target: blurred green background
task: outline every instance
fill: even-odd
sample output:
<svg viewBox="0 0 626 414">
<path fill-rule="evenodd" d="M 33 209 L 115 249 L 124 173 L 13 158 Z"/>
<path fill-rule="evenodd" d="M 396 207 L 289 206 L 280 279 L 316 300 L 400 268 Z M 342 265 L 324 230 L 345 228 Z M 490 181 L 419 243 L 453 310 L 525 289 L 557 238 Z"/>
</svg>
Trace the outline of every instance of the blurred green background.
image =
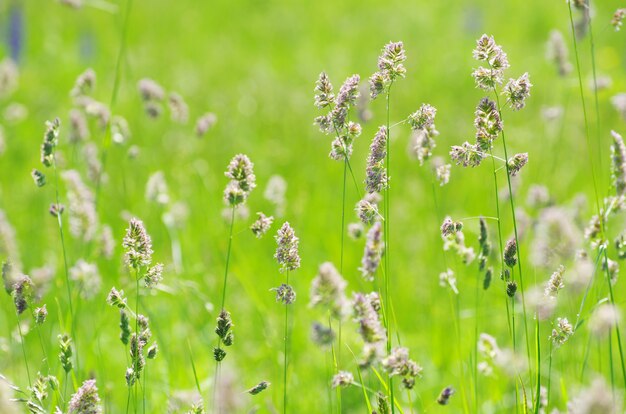
<svg viewBox="0 0 626 414">
<path fill-rule="evenodd" d="M 448 158 L 449 147 L 474 138 L 473 111 L 483 93 L 474 87 L 472 49 L 480 34 L 491 33 L 508 54 L 511 78 L 528 71 L 534 87 L 525 110 L 503 114 L 510 153 L 529 152 L 530 161 L 521 174 L 517 197 L 522 208 L 530 184 L 546 184 L 555 202 L 567 204 L 580 192 L 590 198 L 582 214 L 586 221 L 593 211 L 593 193 L 576 72 L 562 78 L 544 55 L 550 30 L 562 31 L 574 62 L 566 1 L 281 1 L 132 1 L 117 103 L 112 112 L 126 117 L 133 135 L 126 146 L 111 146 L 105 167 L 108 180 L 100 190 L 99 221 L 112 227 L 116 243 L 114 259 L 106 260 L 94 247 L 68 237 L 69 266 L 81 258 L 98 263 L 103 285 L 93 300 L 76 299 L 80 381 L 95 376 L 107 412 L 124 412 L 126 352 L 118 339 L 118 313 L 104 302 L 111 285 L 134 292 L 122 259 L 121 241 L 130 216 L 141 217 L 153 239 L 156 260 L 167 264 L 162 290 L 141 298 L 162 353 L 148 365 L 148 412 L 167 412 L 168 402 L 182 394 L 185 408 L 193 401 L 194 381 L 188 348 L 190 343 L 207 407 L 211 408 L 215 320 L 226 257 L 228 223 L 222 218 L 224 171 L 233 154 L 246 153 L 254 163 L 258 186 L 249 199 L 250 218 L 236 221 L 227 304 L 234 318 L 236 341 L 224 363 L 222 374 L 236 405 L 231 412 L 280 412 L 282 401 L 282 307 L 269 289 L 284 282 L 275 262 L 273 234 L 284 220 L 290 221 L 300 239 L 302 267 L 290 276 L 299 298 L 293 308 L 290 374 L 290 412 L 328 412 L 328 386 L 332 373 L 330 353 L 310 342 L 310 324 L 325 319 L 323 312 L 307 307 L 310 283 L 322 261 L 340 262 L 342 165 L 328 158 L 331 140 L 311 124 L 319 112 L 313 105 L 313 88 L 320 71 L 327 71 L 337 91 L 343 79 L 357 72 L 364 82 L 376 69 L 377 56 L 386 42 L 403 40 L 407 55 L 407 76 L 393 87 L 391 103 L 391 123 L 399 122 L 425 102 L 437 107 L 437 155 Z M 0 1 L 0 30 L 6 37 L 0 48 L 0 56 L 11 56 L 9 29 L 13 13 L 22 13 L 19 89 L 0 99 L 0 118 L 7 146 L 0 158 L 0 206 L 15 229 L 24 273 L 45 265 L 55 268 L 53 285 L 43 298 L 51 314 L 42 331 L 53 374 L 58 367 L 56 337 L 67 324 L 62 254 L 56 222 L 47 211 L 54 198 L 54 185 L 36 188 L 29 173 L 40 168 L 39 152 L 45 121 L 58 116 L 62 120 L 60 148 L 67 169 L 88 170 L 83 156 L 68 143 L 70 91 L 77 76 L 90 66 L 98 74 L 94 99 L 110 103 L 126 2 L 87 3 L 77 10 L 54 1 Z M 461 387 L 470 375 L 468 364 L 474 345 L 476 267 L 456 265 L 459 293 L 461 339 L 458 347 L 449 292 L 439 286 L 438 274 L 445 270 L 439 226 L 443 217 L 496 216 L 490 162 L 473 170 L 453 166 L 449 185 L 434 187 L 430 165 L 421 166 L 408 155 L 410 131 L 406 125 L 392 129 L 391 256 L 392 295 L 401 342 L 425 369 L 413 397 L 415 410 L 462 412 Z M 592 74 L 588 36 L 579 43 L 594 159 L 598 165 L 600 195 L 608 193 L 610 130 L 626 131 L 609 98 L 625 89 L 626 41 L 609 23 L 620 1 L 592 2 L 597 74 L 611 77 L 612 85 L 598 92 L 600 121 L 597 129 L 592 91 L 588 84 Z M 187 125 L 172 123 L 167 112 L 155 120 L 145 114 L 136 83 L 146 76 L 184 97 L 191 113 Z M 588 338 L 586 331 L 576 336 L 555 356 L 552 405 L 564 410 L 568 391 L 580 386 L 580 363 Z M 23 389 L 27 385 L 10 297 L 2 296 L 0 311 L 0 371 Z M 502 284 L 496 279 L 490 289 L 480 293 L 479 330 L 495 336 L 501 346 L 509 346 Z M 284 176 L 288 184 L 285 209 L 265 238 L 257 241 L 247 229 L 256 211 L 276 214 L 262 194 L 271 175 Z M 480 412 L 510 412 L 514 381 L 501 374 L 480 381 Z M 358 182 L 363 181 L 369 142 L 386 117 L 383 99 L 371 103 L 373 119 L 363 125 L 363 134 L 356 141 L 352 164 Z M 371 290 L 358 271 L 364 242 L 346 239 L 344 272 L 349 292 Z M 170 206 L 160 206 L 145 199 L 146 180 L 156 171 L 163 171 L 169 190 Z M 533 267 L 526 255 L 532 241 L 532 228 L 521 247 L 528 285 L 545 281 L 554 269 Z M 185 226 L 171 233 L 161 219 L 174 202 L 184 202 L 189 213 Z M 37 334 L 33 329 L 25 336 L 31 370 L 43 369 Z M 343 412 L 364 412 L 361 390 L 353 386 L 343 392 Z M 219 121 L 202 139 L 194 135 L 194 121 L 205 112 L 215 112 Z M 605 344 L 592 347 L 590 368 L 607 374 Z M 361 344 L 354 322 L 346 321 L 343 328 L 345 341 L 358 355 Z M 558 313 L 574 319 L 581 299 L 578 295 L 561 301 Z M 458 390 L 447 408 L 433 402 L 447 384 Z M 543 107 L 563 106 L 563 117 L 548 124 L 541 115 Z M 348 181 L 347 222 L 356 221 L 351 208 L 359 200 L 353 184 Z M 273 383 L 269 390 L 253 398 L 244 391 L 263 379 Z M 478 220 L 467 220 L 467 245 L 476 246 Z M 173 267 L 172 242 L 180 239 L 183 268 Z M 341 367 L 355 373 L 352 354 L 345 348 L 341 350 Z M 504 236 L 512 234 L 509 206 L 502 201 Z M 91 122 L 91 140 L 101 148 L 104 134 Z M 16 120 L 11 111 L 18 102 L 28 113 Z M 376 377 L 368 373 L 363 380 L 374 389 L 380 388 Z M 129 144 L 141 149 L 136 159 L 127 157 Z M 545 347 L 551 329 L 549 323 L 542 327 Z M 496 245 L 495 225 L 490 221 L 492 243 Z M 68 201 L 61 186 L 61 203 Z"/>
</svg>

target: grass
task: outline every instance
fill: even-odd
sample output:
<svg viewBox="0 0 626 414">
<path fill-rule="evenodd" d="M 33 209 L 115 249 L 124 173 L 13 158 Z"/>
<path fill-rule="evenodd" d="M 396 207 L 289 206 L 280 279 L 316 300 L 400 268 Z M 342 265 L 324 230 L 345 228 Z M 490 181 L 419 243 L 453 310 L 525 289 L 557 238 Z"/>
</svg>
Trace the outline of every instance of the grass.
<svg viewBox="0 0 626 414">
<path fill-rule="evenodd" d="M 609 130 L 626 133 L 625 124 L 610 104 L 610 97 L 624 90 L 624 32 L 615 32 L 608 22 L 620 2 L 593 3 L 593 31 L 575 46 L 565 5 L 535 0 L 521 4 L 478 1 L 470 5 L 449 0 L 419 5 L 405 2 L 254 2 L 135 2 L 123 0 L 72 10 L 53 1 L 0 3 L 0 28 L 8 28 L 9 8 L 17 5 L 24 12 L 24 44 L 19 61 L 20 86 L 13 94 L 0 97 L 0 119 L 7 144 L 0 165 L 0 207 L 14 228 L 23 271 L 33 277 L 41 266 L 51 266 L 54 276 L 42 298 L 49 311 L 47 324 L 36 328 L 25 312 L 18 327 L 10 297 L 0 299 L 0 372 L 24 391 L 39 372 L 58 375 L 69 396 L 93 374 L 108 412 L 124 412 L 126 405 L 151 412 L 172 403 L 175 412 L 186 412 L 185 396 L 200 394 L 211 408 L 215 317 L 223 304 L 224 268 L 228 268 L 228 309 L 233 314 L 237 337 L 220 369 L 220 379 L 233 388 L 234 412 L 281 410 L 288 397 L 288 412 L 310 412 L 329 391 L 329 371 L 350 370 L 360 384 L 330 394 L 336 412 L 353 413 L 375 408 L 375 392 L 389 390 L 392 412 L 438 412 L 437 397 L 446 385 L 458 391 L 450 400 L 449 412 L 522 412 L 524 394 L 534 412 L 541 386 L 549 387 L 549 407 L 562 409 L 596 374 L 604 377 L 618 400 L 623 397 L 626 378 L 619 325 L 609 340 L 588 339 L 587 324 L 598 299 L 606 297 L 623 311 L 622 279 L 613 287 L 605 276 L 592 279 L 588 296 L 572 290 L 575 270 L 574 253 L 557 258 L 566 267 L 565 285 L 554 317 L 580 318 L 574 335 L 561 348 L 551 348 L 549 320 L 527 330 L 522 304 L 504 299 L 502 285 L 495 277 L 489 290 L 477 289 L 476 268 L 455 266 L 459 295 L 453 309 L 437 275 L 447 269 L 438 228 L 446 214 L 454 218 L 497 215 L 497 222 L 489 221 L 493 267 L 508 236 L 518 237 L 519 267 L 515 273 L 522 292 L 546 281 L 554 268 L 537 265 L 532 258 L 537 227 L 520 225 L 522 216 L 536 224 L 542 211 L 524 202 L 531 184 L 546 184 L 555 205 L 568 206 L 579 192 L 589 201 L 576 218 L 576 233 L 592 262 L 597 256 L 584 242 L 581 229 L 609 193 Z M 361 343 L 352 320 L 331 324 L 342 333 L 329 368 L 325 367 L 330 354 L 309 341 L 311 322 L 328 324 L 328 313 L 307 307 L 309 286 L 321 262 L 336 260 L 350 292 L 373 289 L 358 273 L 364 243 L 347 238 L 346 226 L 356 220 L 351 207 L 361 198 L 368 145 L 379 124 L 388 124 L 390 136 L 387 164 L 393 181 L 385 199 L 386 262 L 381 290 L 389 335 L 387 350 L 401 341 L 425 371 L 409 395 L 401 389 L 401 380 L 367 370 L 357 370 L 348 348 L 359 358 Z M 534 85 L 526 109 L 506 118 L 506 154 L 496 141 L 495 156 L 529 151 L 530 162 L 522 171 L 518 188 L 493 161 L 474 170 L 453 167 L 449 185 L 434 185 L 430 168 L 406 156 L 409 128 L 391 125 L 427 102 L 438 108 L 435 155 L 448 159 L 449 146 L 473 138 L 472 120 L 478 94 L 470 74 L 476 63 L 470 56 L 476 37 L 492 33 L 510 56 L 512 78 L 528 70 Z M 323 136 L 311 124 L 318 111 L 312 104 L 314 83 L 320 71 L 328 71 L 336 89 L 347 74 L 359 73 L 364 81 L 374 70 L 380 47 L 392 39 L 405 41 L 407 76 L 392 87 L 391 103 L 382 97 L 368 105 L 374 116 L 356 140 L 352 157 L 341 165 L 327 158 L 333 136 Z M 132 305 L 149 311 L 160 350 L 134 396 L 127 393 L 124 377 L 129 352 L 119 342 L 119 315 L 104 303 L 110 286 L 133 287 L 133 278 L 123 266 L 121 242 L 129 216 L 141 217 L 152 237 L 156 261 L 166 263 L 163 285 Z M 47 211 L 50 203 L 67 203 L 63 179 L 58 182 L 58 201 L 49 188 L 37 189 L 29 172 L 40 167 L 38 150 L 46 119 L 62 118 L 58 170 L 77 169 L 97 196 L 99 221 L 112 227 L 116 247 L 111 260 L 70 235 L 67 211 L 57 222 Z M 67 143 L 72 82 L 89 66 L 99 75 L 94 95 L 128 120 L 133 135 L 126 147 L 111 143 L 111 131 L 102 131 L 90 120 L 91 140 L 98 145 L 107 180 L 88 182 L 86 161 Z M 223 169 L 234 154 L 246 153 L 254 163 L 258 186 L 249 198 L 250 219 L 235 218 L 232 228 L 222 216 Z M 275 230 L 287 219 L 300 239 L 302 268 L 289 277 L 298 297 L 286 316 L 269 290 L 282 281 L 273 258 Z M 167 111 L 157 120 L 146 117 L 136 83 L 145 76 L 184 96 L 190 108 L 190 121 L 184 126 L 171 122 Z M 512 378 L 499 369 L 490 378 L 476 371 L 481 358 L 474 338 L 483 331 L 494 336 L 502 349 L 513 349 L 531 364 Z M 576 72 L 562 79 L 544 58 L 544 44 L 554 27 L 564 34 Z M 97 264 L 103 282 L 95 298 L 84 300 L 67 273 L 79 258 Z M 59 320 L 72 335 L 76 379 L 63 380 L 56 337 L 63 332 Z M 284 216 L 278 218 L 273 204 L 262 197 L 272 174 L 280 174 L 289 182 Z M 154 171 L 164 171 L 171 202 L 163 207 L 145 200 L 145 184 Z M 247 228 L 258 210 L 276 216 L 269 234 L 257 241 Z M 218 122 L 202 139 L 193 135 L 194 120 L 208 110 L 217 114 Z M 610 245 L 604 254 L 617 261 L 612 241 L 624 226 L 623 213 L 612 215 L 605 233 Z M 162 217 L 183 201 L 189 214 L 181 227 L 170 227 Z M 558 105 L 567 106 L 562 119 L 546 127 L 541 108 Z M 466 244 L 477 249 L 478 221 L 465 220 Z M 506 186 L 516 197 L 505 214 L 497 195 Z M 29 113 L 20 122 L 7 113 L 12 103 L 24 104 Z M 593 92 L 586 83 L 610 75 L 613 86 Z M 274 385 L 253 397 L 244 392 L 264 379 Z M 592 111 L 571 96 L 594 93 Z M 129 144 L 139 146 L 139 157 L 128 159 Z M 280 340 L 289 326 L 289 361 L 285 342 Z M 0 57 L 11 53 L 7 42 L 1 42 Z M 0 260 L 7 250 L 0 240 Z M 50 168 L 48 186 L 55 186 Z"/>
</svg>

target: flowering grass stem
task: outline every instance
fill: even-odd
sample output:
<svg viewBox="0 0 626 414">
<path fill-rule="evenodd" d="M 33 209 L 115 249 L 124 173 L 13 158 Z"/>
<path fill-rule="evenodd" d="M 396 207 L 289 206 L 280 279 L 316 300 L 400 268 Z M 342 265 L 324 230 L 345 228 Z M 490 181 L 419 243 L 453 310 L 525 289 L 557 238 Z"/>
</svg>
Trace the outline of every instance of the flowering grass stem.
<svg viewBox="0 0 626 414">
<path fill-rule="evenodd" d="M 289 309 L 290 305 L 285 302 L 284 334 L 284 358 L 283 387 L 283 414 L 287 414 L 288 400 L 287 380 L 288 368 L 288 321 Z M 289 270 L 286 277 L 286 284 L 289 285 Z"/>
<path fill-rule="evenodd" d="M 76 370 L 79 371 L 78 344 L 75 327 L 76 324 L 72 299 L 67 253 L 63 228 L 62 213 L 61 208 L 59 208 L 56 216 L 59 229 L 64 265 L 65 281 L 70 312 L 71 322 L 70 329 L 71 327 L 72 338 L 74 342 L 76 350 Z M 55 198 L 56 206 L 60 206 L 59 188 L 56 155 L 53 155 L 52 165 L 55 179 Z"/>
<path fill-rule="evenodd" d="M 594 190 L 596 208 L 599 218 L 602 213 L 600 206 L 595 170 L 591 148 L 589 126 L 583 87 L 580 60 L 577 43 L 572 8 L 570 2 L 567 2 L 568 7 L 570 24 L 574 48 L 579 87 L 585 128 L 586 141 L 589 157 L 590 168 Z M 615 328 L 618 344 L 622 374 L 624 380 L 626 383 L 626 368 L 621 341 L 621 334 L 618 324 Z M 606 266 L 607 283 L 609 291 L 609 300 L 614 307 L 615 303 L 608 266 Z M 601 218 L 600 223 L 600 231 L 602 239 L 605 240 L 606 231 L 604 222 Z M 595 83 L 595 64 L 593 39 L 590 39 L 592 52 L 592 63 Z M 604 250 L 604 258 L 608 262 L 608 256 L 605 248 Z M 610 363 L 613 366 L 613 358 L 612 353 L 609 355 Z M 596 108 L 597 114 L 597 121 L 599 127 L 599 109 Z M 597 107 L 597 87 L 596 89 L 596 105 Z"/>
<path fill-rule="evenodd" d="M 526 342 L 527 354 L 529 369 L 529 375 L 532 379 L 531 359 L 530 352 L 530 342 L 528 330 L 524 283 L 521 260 L 521 254 L 516 217 L 514 195 L 511 183 L 511 175 L 508 162 L 505 165 L 509 194 L 509 198 L 516 245 L 517 261 L 517 265 L 519 272 L 520 289 L 522 300 L 522 305 L 524 328 Z M 509 160 L 504 129 L 503 128 L 500 132 L 502 139 L 505 159 Z M 498 110 L 502 119 L 502 111 L 500 103 L 499 96 L 494 89 Z"/>
<path fill-rule="evenodd" d="M 129 24 L 129 18 L 132 7 L 133 0 L 126 0 L 126 5 L 123 22 L 121 26 L 120 44 L 116 60 L 114 81 L 112 89 L 109 110 L 112 114 L 113 108 L 116 102 L 121 80 L 121 75 L 122 61 L 126 50 L 127 36 Z M 107 122 L 106 130 L 103 138 L 101 156 L 101 169 L 97 176 L 95 187 L 96 187 L 95 196 L 95 207 L 98 208 L 98 204 L 102 181 L 102 177 L 105 171 L 108 151 L 111 144 L 112 133 L 111 128 L 111 121 L 112 117 L 110 116 Z"/>
<path fill-rule="evenodd" d="M 389 238 L 390 224 L 390 190 L 388 184 L 385 189 L 384 206 L 385 204 L 384 237 L 384 244 L 385 248 L 384 252 L 385 288 L 385 299 L 384 303 L 387 316 L 389 311 L 390 289 L 389 278 L 390 280 L 389 266 L 390 236 Z M 390 143 L 391 139 L 390 128 L 390 104 L 391 88 L 394 82 L 391 82 L 386 94 L 386 124 L 387 128 L 386 151 L 385 167 L 387 180 L 390 178 Z M 391 406 L 392 414 L 395 414 L 394 397 L 394 389 L 392 376 L 388 377 L 390 398 L 392 402 Z M 392 330 L 388 318 L 386 326 L 387 332 L 387 353 L 389 354 L 391 350 Z"/>
</svg>

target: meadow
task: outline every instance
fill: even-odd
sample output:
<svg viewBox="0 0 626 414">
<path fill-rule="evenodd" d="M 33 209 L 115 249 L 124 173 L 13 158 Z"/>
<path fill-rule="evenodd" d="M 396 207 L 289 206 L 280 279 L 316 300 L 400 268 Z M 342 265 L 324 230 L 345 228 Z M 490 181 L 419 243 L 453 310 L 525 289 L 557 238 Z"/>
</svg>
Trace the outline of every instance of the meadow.
<svg viewBox="0 0 626 414">
<path fill-rule="evenodd" d="M 624 214 L 626 203 L 626 43 L 620 1 L 399 1 L 277 1 L 0 0 L 0 255 L 4 288 L 0 295 L 0 414 L 25 413 L 622 413 L 626 389 L 623 261 L 626 257 Z"/>
</svg>

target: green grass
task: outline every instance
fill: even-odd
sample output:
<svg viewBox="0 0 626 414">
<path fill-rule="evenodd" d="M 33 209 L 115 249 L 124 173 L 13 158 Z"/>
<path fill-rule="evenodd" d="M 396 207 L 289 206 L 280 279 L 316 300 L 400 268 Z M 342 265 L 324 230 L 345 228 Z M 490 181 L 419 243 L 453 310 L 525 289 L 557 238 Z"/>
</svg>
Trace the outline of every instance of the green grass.
<svg viewBox="0 0 626 414">
<path fill-rule="evenodd" d="M 288 412 L 316 412 L 328 408 L 329 352 L 310 342 L 311 322 L 327 323 L 327 313 L 307 307 L 310 282 L 324 260 L 342 266 L 349 292 L 373 290 L 358 272 L 364 241 L 353 241 L 341 232 L 344 187 L 346 224 L 357 220 L 351 209 L 360 196 L 345 171 L 345 164 L 328 159 L 332 137 L 322 135 L 312 123 L 319 112 L 313 105 L 313 88 L 319 72 L 326 70 L 337 91 L 344 78 L 358 72 L 364 80 L 375 71 L 380 48 L 389 41 L 405 41 L 407 77 L 393 84 L 389 124 L 401 121 L 424 102 L 437 107 L 437 155 L 447 158 L 449 147 L 474 138 L 473 111 L 482 95 L 469 74 L 478 65 L 470 54 L 481 33 L 493 34 L 511 61 L 510 78 L 528 71 L 534 86 L 524 111 L 504 114 L 508 154 L 529 152 L 530 162 L 522 171 L 515 203 L 534 218 L 539 212 L 526 206 L 526 190 L 533 184 L 546 184 L 555 203 L 568 204 L 581 192 L 587 199 L 579 225 L 584 226 L 595 211 L 594 183 L 587 167 L 591 150 L 600 200 L 610 192 L 609 149 L 611 128 L 626 135 L 626 125 L 610 104 L 610 97 L 626 89 L 626 39 L 608 24 L 618 0 L 594 4 L 595 72 L 612 77 L 612 87 L 597 94 L 598 110 L 587 110 L 593 143 L 587 148 L 576 72 L 563 79 L 544 57 L 549 30 L 560 29 L 574 58 L 567 8 L 560 2 L 427 1 L 266 2 L 133 1 L 125 41 L 121 41 L 127 1 L 115 2 L 116 14 L 88 6 L 76 11 L 49 0 L 23 3 L 25 34 L 19 89 L 0 100 L 0 122 L 5 130 L 6 150 L 0 157 L 0 206 L 15 229 L 24 273 L 45 265 L 54 267 L 54 278 L 42 299 L 51 313 L 38 334 L 27 316 L 20 317 L 31 376 L 48 368 L 62 379 L 56 335 L 74 330 L 80 364 L 70 389 L 95 376 L 107 412 L 124 412 L 128 396 L 124 376 L 129 354 L 119 340 L 119 314 L 104 302 L 112 285 L 134 296 L 133 278 L 123 266 L 121 241 L 130 215 L 142 218 L 153 240 L 156 261 L 167 264 L 162 290 L 140 297 L 139 308 L 147 313 L 160 351 L 156 360 L 148 362 L 146 412 L 164 412 L 170 398 L 199 389 L 210 412 L 215 361 L 212 356 L 229 241 L 229 223 L 222 218 L 222 191 L 228 179 L 222 174 L 233 155 L 245 152 L 255 164 L 258 187 L 249 198 L 250 219 L 235 219 L 228 275 L 228 309 L 233 317 L 236 339 L 221 367 L 220 378 L 232 382 L 232 397 L 241 403 L 234 412 L 281 410 L 282 406 L 284 311 L 270 290 L 284 281 L 273 256 L 275 231 L 287 219 L 300 239 L 302 267 L 289 278 L 298 296 L 290 311 Z M 439 287 L 438 273 L 445 271 L 439 227 L 443 217 L 497 216 L 491 162 L 472 170 L 453 166 L 449 185 L 432 189 L 431 169 L 406 156 L 410 130 L 405 124 L 391 129 L 391 195 L 391 264 L 388 275 L 395 317 L 391 320 L 394 346 L 397 334 L 424 371 L 411 396 L 413 412 L 472 412 L 476 395 L 479 412 L 510 412 L 515 405 L 516 380 L 498 371 L 494 377 L 480 377 L 474 392 L 475 313 L 477 308 L 480 332 L 493 334 L 501 348 L 513 348 L 496 255 L 490 260 L 496 270 L 490 289 L 475 296 L 477 271 L 447 258 L 457 277 L 460 346 L 457 350 L 455 320 L 446 289 Z M 55 200 L 52 169 L 45 169 L 49 184 L 37 189 L 29 173 L 40 168 L 39 151 L 46 119 L 62 118 L 58 170 L 78 169 L 87 183 L 85 161 L 68 145 L 70 90 L 78 74 L 92 66 L 98 76 L 94 98 L 109 104 L 115 91 L 119 44 L 123 44 L 114 112 L 127 118 L 133 135 L 128 145 L 140 146 L 139 158 L 127 158 L 127 147 L 109 146 L 106 157 L 107 180 L 99 190 L 98 220 L 112 227 L 116 242 L 114 259 L 108 260 L 69 235 L 67 210 L 63 220 L 68 266 L 81 258 L 98 264 L 103 288 L 92 300 L 81 299 L 73 286 L 71 321 L 58 224 L 47 210 Z M 529 342 L 533 375 L 540 361 L 541 384 L 551 384 L 550 406 L 563 410 L 568 399 L 600 372 L 610 385 L 608 342 L 588 337 L 585 325 L 560 348 L 549 348 L 550 321 L 539 323 L 540 359 L 536 354 L 532 314 L 528 313 L 529 341 L 525 339 L 520 302 L 515 304 L 517 354 L 525 361 Z M 24 390 L 29 384 L 12 303 L 4 293 L 0 298 L 0 372 Z M 161 220 L 166 209 L 144 199 L 146 181 L 154 171 L 164 171 L 172 201 L 184 201 L 190 214 L 185 226 L 176 233 L 183 253 L 181 270 L 175 271 L 172 253 L 173 234 Z M 145 76 L 184 96 L 191 110 L 188 125 L 171 123 L 167 111 L 156 121 L 145 116 L 136 83 Z M 248 229 L 256 211 L 274 214 L 273 206 L 261 196 L 270 176 L 280 174 L 288 180 L 286 213 L 275 221 L 270 234 L 258 241 Z M 382 96 L 369 106 L 375 116 L 355 143 L 350 164 L 358 184 L 362 185 L 369 144 L 378 126 L 386 123 L 386 102 Z M 358 356 L 362 345 L 353 322 L 342 323 L 341 370 L 350 370 L 367 389 L 384 390 L 376 374 L 366 370 L 358 373 L 348 347 Z M 529 259 L 535 232 L 529 227 L 520 235 L 525 289 L 545 282 L 555 269 L 534 266 Z M 587 38 L 579 41 L 582 82 L 588 108 L 596 102 L 588 83 L 594 73 Z M 580 317 L 584 325 L 596 301 L 610 294 L 601 266 Z M 583 296 L 565 289 L 554 314 L 575 321 Z M 364 388 L 352 387 L 340 393 L 343 413 L 365 412 Z M 218 115 L 217 125 L 199 140 L 193 133 L 195 119 L 209 110 Z M 505 242 L 515 232 L 507 200 L 500 200 L 502 237 Z M 625 396 L 616 337 L 611 344 L 617 397 Z M 564 119 L 548 126 L 541 117 L 542 106 L 564 106 Z M 5 108 L 16 102 L 27 106 L 28 116 L 18 123 L 6 119 Z M 477 249 L 478 220 L 465 221 L 466 244 Z M 537 394 L 537 382 L 523 370 L 519 394 Z M 448 384 L 457 390 L 448 407 L 439 407 L 434 400 Z M 407 395 L 394 379 L 395 395 L 406 414 L 410 412 Z M 607 229 L 610 242 L 621 231 L 623 219 L 615 215 Z M 273 384 L 256 397 L 244 392 L 264 379 Z M 91 123 L 91 139 L 101 148 L 108 137 Z M 496 221 L 488 220 L 492 249 L 499 252 Z M 620 279 L 611 294 L 623 310 L 625 297 Z M 10 4 L 0 3 L 0 28 L 5 32 Z M 564 258 L 566 287 L 574 258 Z M 502 169 L 497 178 L 500 192 L 508 185 Z M 63 183 L 59 179 L 60 203 L 68 204 Z M 504 156 L 497 138 L 493 155 Z M 0 57 L 9 53 L 5 41 L 0 46 Z M 39 333 L 49 360 L 44 362 Z M 612 243 L 607 254 L 617 261 Z M 579 376 L 588 351 L 584 376 Z"/>
</svg>

